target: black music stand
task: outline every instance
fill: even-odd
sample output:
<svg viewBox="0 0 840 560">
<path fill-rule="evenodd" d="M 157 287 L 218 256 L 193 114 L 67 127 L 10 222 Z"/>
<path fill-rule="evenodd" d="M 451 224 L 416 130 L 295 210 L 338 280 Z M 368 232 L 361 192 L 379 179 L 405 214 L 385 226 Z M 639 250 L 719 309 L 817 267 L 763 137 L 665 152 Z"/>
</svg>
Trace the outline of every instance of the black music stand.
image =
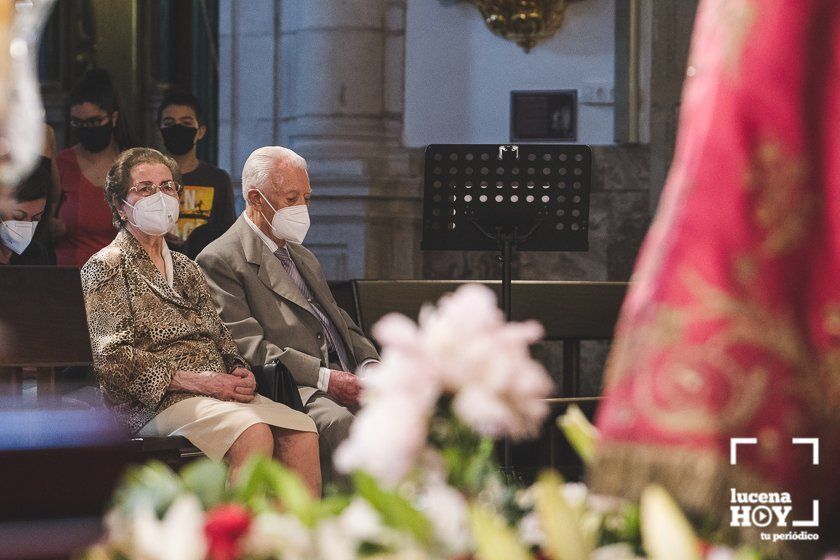
<svg viewBox="0 0 840 560">
<path fill-rule="evenodd" d="M 584 145 L 466 145 L 429 145 L 425 154 L 423 233 L 421 248 L 425 250 L 499 250 L 502 269 L 502 307 L 509 321 L 511 317 L 511 260 L 513 250 L 526 251 L 588 251 L 588 223 L 591 182 L 591 149 Z"/>
<path fill-rule="evenodd" d="M 541 144 L 495 145 L 428 145 L 425 154 L 423 233 L 422 250 L 499 250 L 502 270 L 502 307 L 507 320 L 511 320 L 512 253 L 514 249 L 522 251 L 587 251 L 591 181 L 591 149 L 584 145 L 547 145 Z M 509 441 L 504 442 L 504 466 L 510 471 Z"/>
</svg>

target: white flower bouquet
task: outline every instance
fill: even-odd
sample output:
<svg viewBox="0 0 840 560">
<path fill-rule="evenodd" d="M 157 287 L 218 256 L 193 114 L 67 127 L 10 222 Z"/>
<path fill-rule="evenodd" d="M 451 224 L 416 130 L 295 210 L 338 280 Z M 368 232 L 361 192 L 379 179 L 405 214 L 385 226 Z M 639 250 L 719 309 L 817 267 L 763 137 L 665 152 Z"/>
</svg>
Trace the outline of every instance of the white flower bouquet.
<svg viewBox="0 0 840 560">
<path fill-rule="evenodd" d="M 639 505 L 591 495 L 583 484 L 565 484 L 557 473 L 545 472 L 531 488 L 519 488 L 501 475 L 493 456 L 494 438 L 520 439 L 537 434 L 549 410 L 544 400 L 552 387 L 547 373 L 529 354 L 529 346 L 541 338 L 542 330 L 537 323 L 506 323 L 489 288 L 469 284 L 421 312 L 418 324 L 397 314 L 384 317 L 375 327 L 375 336 L 383 344 L 382 363 L 365 378 L 362 405 L 348 439 L 336 452 L 336 466 L 352 476 L 352 491 L 313 500 L 298 477 L 269 459 L 254 459 L 230 485 L 225 466 L 205 460 L 187 466 L 178 476 L 159 462 L 129 471 L 115 496 L 113 509 L 106 516 L 107 537 L 86 551 L 86 558 L 254 560 L 354 559 L 621 560 L 643 557 L 691 560 L 705 558 L 757 559 L 753 552 L 704 547 L 670 497 L 658 487 L 648 488 Z M 578 409 L 572 408 L 559 423 L 584 460 L 591 458 L 598 434 Z"/>
</svg>

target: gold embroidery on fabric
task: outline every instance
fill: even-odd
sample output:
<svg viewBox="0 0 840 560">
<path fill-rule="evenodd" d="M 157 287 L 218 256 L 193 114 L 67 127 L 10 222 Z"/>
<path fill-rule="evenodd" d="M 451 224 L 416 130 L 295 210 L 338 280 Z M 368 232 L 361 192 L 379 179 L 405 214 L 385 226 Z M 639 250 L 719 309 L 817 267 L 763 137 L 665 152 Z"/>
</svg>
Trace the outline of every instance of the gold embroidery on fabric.
<svg viewBox="0 0 840 560">
<path fill-rule="evenodd" d="M 750 289 L 759 279 L 759 266 L 756 260 L 752 255 L 746 254 L 738 256 L 734 259 L 732 267 L 732 273 L 735 280 L 739 286 L 744 289 Z"/>
<path fill-rule="evenodd" d="M 834 348 L 823 354 L 819 367 L 818 375 L 819 383 L 815 384 L 811 401 L 814 405 L 814 410 L 819 416 L 823 423 L 828 426 L 833 426 L 835 430 L 840 430 L 840 408 L 837 403 L 840 403 L 840 348 Z"/>
<path fill-rule="evenodd" d="M 826 333 L 835 336 L 840 336 L 840 306 L 834 305 L 828 307 L 825 313 L 824 324 L 823 326 Z"/>
<path fill-rule="evenodd" d="M 759 249 L 763 257 L 775 257 L 792 249 L 802 240 L 807 230 L 815 208 L 813 197 L 802 188 L 808 176 L 808 166 L 802 158 L 785 152 L 780 142 L 776 140 L 765 140 L 760 142 L 751 157 L 749 168 L 746 173 L 745 182 L 747 189 L 755 194 L 756 198 L 753 215 L 756 225 L 766 234 Z"/>
<path fill-rule="evenodd" d="M 730 466 L 726 455 L 719 450 L 699 450 L 686 446 L 678 449 L 668 446 L 633 444 L 610 441 L 599 444 L 593 466 L 588 473 L 588 482 L 593 492 L 637 501 L 646 486 L 653 483 L 663 486 L 694 519 L 702 519 L 707 530 L 716 530 L 716 536 L 731 544 L 748 543 L 768 553 L 772 557 L 797 559 L 814 558 L 814 551 L 803 547 L 801 542 L 793 541 L 795 546 L 789 547 L 785 541 L 775 542 L 761 541 L 759 527 L 732 528 L 729 523 L 727 503 L 730 487 L 746 492 L 780 492 L 784 490 L 771 483 L 754 471 L 743 465 Z"/>
<path fill-rule="evenodd" d="M 660 304 L 645 310 L 649 317 L 637 322 L 631 332 L 619 332 L 614 349 L 608 360 L 607 383 L 611 384 L 638 371 L 648 371 L 651 375 L 634 375 L 631 398 L 633 414 L 642 414 L 659 429 L 672 433 L 714 436 L 744 425 L 754 416 L 766 396 L 770 380 L 769 358 L 774 366 L 797 376 L 813 370 L 815 364 L 799 335 L 792 319 L 781 312 L 772 312 L 756 302 L 733 295 L 703 279 L 697 271 L 686 269 L 680 272 L 681 281 L 689 293 L 689 303 L 682 307 Z M 705 379 L 715 379 L 728 385 L 727 398 L 722 401 L 711 400 Z M 759 349 L 765 360 L 760 364 L 744 363 L 744 350 Z"/>
</svg>

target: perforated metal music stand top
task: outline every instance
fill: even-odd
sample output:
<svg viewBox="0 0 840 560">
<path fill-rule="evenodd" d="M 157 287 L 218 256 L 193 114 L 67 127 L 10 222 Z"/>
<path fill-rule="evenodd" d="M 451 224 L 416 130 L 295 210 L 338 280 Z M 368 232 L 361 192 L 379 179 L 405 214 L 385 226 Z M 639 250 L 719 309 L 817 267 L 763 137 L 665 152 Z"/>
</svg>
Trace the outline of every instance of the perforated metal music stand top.
<svg viewBox="0 0 840 560">
<path fill-rule="evenodd" d="M 591 149 L 584 145 L 497 145 L 439 144 L 428 146 L 425 153 L 424 212 L 422 250 L 497 250 L 498 242 L 487 234 L 502 230 L 509 232 L 516 230 L 518 237 L 516 249 L 520 251 L 588 251 L 589 208 L 591 181 Z"/>
</svg>

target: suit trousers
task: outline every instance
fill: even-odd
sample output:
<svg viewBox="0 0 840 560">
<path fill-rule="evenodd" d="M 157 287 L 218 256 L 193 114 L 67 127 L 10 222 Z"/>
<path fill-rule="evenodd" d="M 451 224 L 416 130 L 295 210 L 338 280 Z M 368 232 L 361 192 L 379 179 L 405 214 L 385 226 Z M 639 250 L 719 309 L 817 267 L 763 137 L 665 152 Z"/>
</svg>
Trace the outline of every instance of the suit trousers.
<svg viewBox="0 0 840 560">
<path fill-rule="evenodd" d="M 344 406 L 336 402 L 324 392 L 317 390 L 305 404 L 305 412 L 315 423 L 319 433 L 319 451 L 323 485 L 331 483 L 342 485 L 347 482 L 346 478 L 335 470 L 332 459 L 334 451 L 348 437 L 350 426 L 354 418 L 354 414 Z"/>
</svg>

